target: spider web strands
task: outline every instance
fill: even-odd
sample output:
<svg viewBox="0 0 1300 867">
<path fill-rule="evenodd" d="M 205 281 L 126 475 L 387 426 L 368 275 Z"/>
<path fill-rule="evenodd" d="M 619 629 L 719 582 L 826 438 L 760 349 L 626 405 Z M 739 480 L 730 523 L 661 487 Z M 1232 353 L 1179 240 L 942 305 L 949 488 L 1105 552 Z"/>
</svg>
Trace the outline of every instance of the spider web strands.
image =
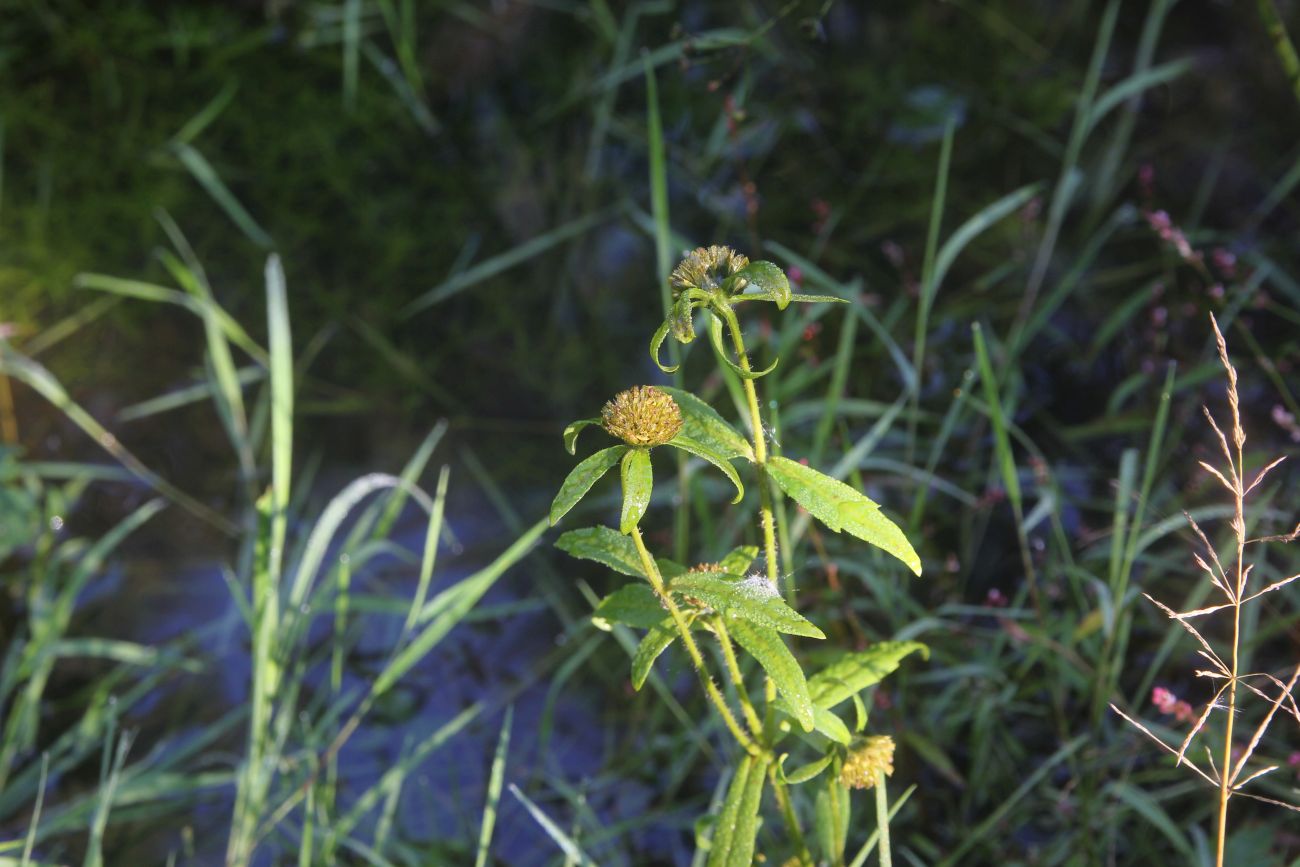
<svg viewBox="0 0 1300 867">
<path fill-rule="evenodd" d="M 1300 721 L 1300 709 L 1291 693 L 1294 686 L 1295 679 L 1285 685 L 1277 678 L 1270 674 L 1262 672 L 1239 676 L 1239 684 L 1272 705 L 1276 702 L 1285 707 L 1288 714 Z M 1263 678 L 1268 680 L 1280 691 L 1276 698 L 1269 695 L 1249 682 L 1246 678 Z"/>
<path fill-rule="evenodd" d="M 1177 765 L 1181 765 L 1184 761 L 1186 752 L 1196 735 L 1205 725 L 1212 710 L 1218 705 L 1220 698 L 1229 685 L 1225 683 L 1216 693 L 1213 699 L 1207 703 L 1204 709 L 1194 725 L 1185 738 L 1177 752 Z M 1188 766 L 1194 766 L 1188 759 Z M 1213 765 L 1213 759 L 1211 755 L 1211 762 Z"/>
<path fill-rule="evenodd" d="M 1116 713 L 1144 734 L 1163 749 L 1173 755 L 1177 756 L 1178 752 L 1156 735 L 1140 722 L 1126 714 L 1113 703 L 1109 707 Z M 1220 784 L 1218 779 L 1208 774 L 1189 760 L 1186 766 L 1207 782 L 1216 787 Z"/>
</svg>

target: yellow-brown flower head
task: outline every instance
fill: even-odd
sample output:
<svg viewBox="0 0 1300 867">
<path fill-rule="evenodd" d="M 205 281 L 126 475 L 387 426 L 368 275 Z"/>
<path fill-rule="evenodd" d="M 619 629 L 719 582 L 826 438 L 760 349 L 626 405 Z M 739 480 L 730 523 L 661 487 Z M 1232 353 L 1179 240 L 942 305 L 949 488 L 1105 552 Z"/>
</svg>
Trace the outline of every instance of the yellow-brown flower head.
<svg viewBox="0 0 1300 867">
<path fill-rule="evenodd" d="M 695 249 L 682 260 L 672 272 L 670 280 L 675 299 L 684 289 L 699 288 L 710 292 L 718 288 L 721 282 L 747 266 L 749 262 L 746 256 L 737 253 L 729 247 L 716 245 Z"/>
<path fill-rule="evenodd" d="M 872 736 L 864 739 L 851 748 L 841 771 L 841 781 L 849 788 L 868 789 L 874 786 L 879 772 L 883 772 L 886 777 L 892 775 L 895 746 L 893 739 L 888 736 Z"/>
<path fill-rule="evenodd" d="M 602 408 L 602 425 L 607 432 L 634 447 L 651 447 L 667 443 L 679 433 L 683 425 L 682 414 L 675 401 L 666 393 L 651 386 L 637 386 L 619 393 Z"/>
</svg>

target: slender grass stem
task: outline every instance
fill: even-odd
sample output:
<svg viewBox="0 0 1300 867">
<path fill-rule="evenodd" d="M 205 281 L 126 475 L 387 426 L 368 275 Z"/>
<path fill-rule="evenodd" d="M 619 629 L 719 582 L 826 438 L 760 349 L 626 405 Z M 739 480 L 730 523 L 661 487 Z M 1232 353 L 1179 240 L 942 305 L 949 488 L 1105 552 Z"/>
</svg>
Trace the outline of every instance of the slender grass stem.
<svg viewBox="0 0 1300 867">
<path fill-rule="evenodd" d="M 1232 752 L 1236 705 L 1241 627 L 1241 611 L 1245 580 L 1244 566 L 1246 537 L 1244 509 L 1244 463 L 1241 437 L 1237 436 L 1236 465 L 1233 472 L 1234 506 L 1235 515 L 1233 525 L 1236 541 L 1235 585 L 1232 589 L 1233 623 L 1231 654 L 1231 673 L 1228 684 L 1227 715 L 1220 769 L 1216 862 L 1217 867 L 1224 866 L 1228 808 L 1231 795 L 1233 757 Z M 1240 429 L 1234 402 L 1234 433 Z"/>
<path fill-rule="evenodd" d="M 762 754 L 760 748 L 745 732 L 736 719 L 717 686 L 708 674 L 703 657 L 692 635 L 684 614 L 668 592 L 656 563 L 645 546 L 639 527 L 634 527 L 631 534 L 650 585 L 674 621 L 689 656 L 708 697 L 718 711 L 727 727 L 740 745 L 748 753 L 755 756 Z"/>
</svg>

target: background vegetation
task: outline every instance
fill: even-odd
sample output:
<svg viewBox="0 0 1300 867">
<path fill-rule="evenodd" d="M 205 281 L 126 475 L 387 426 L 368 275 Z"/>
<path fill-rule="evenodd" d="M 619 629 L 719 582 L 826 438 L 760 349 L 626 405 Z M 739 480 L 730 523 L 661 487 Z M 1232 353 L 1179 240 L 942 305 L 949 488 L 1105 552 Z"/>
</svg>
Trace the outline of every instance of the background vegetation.
<svg viewBox="0 0 1300 867">
<path fill-rule="evenodd" d="M 1139 594 L 1196 608 L 1211 589 L 1192 559 L 1184 511 L 1209 527 L 1232 511 L 1197 463 L 1218 447 L 1199 414 L 1226 401 L 1207 313 L 1216 313 L 1238 366 L 1249 469 L 1296 449 L 1300 350 L 1300 104 L 1261 8 L 1300 30 L 1293 2 L 827 2 L 248 2 L 227 4 L 5 0 L 0 3 L 0 322 L 6 336 L 0 618 L 0 858 L 58 863 L 222 863 L 235 814 L 259 825 L 258 864 L 332 855 L 341 863 L 571 863 L 687 863 L 723 762 L 686 662 L 670 655 L 647 691 L 630 692 L 627 657 L 586 617 L 610 576 L 527 544 L 567 466 L 559 431 L 629 384 L 660 381 L 644 345 L 659 320 L 644 67 L 656 68 L 674 249 L 719 242 L 792 269 L 807 289 L 859 300 L 746 322 L 757 359 L 783 358 L 767 385 L 780 446 L 814 456 L 878 500 L 908 531 L 926 566 L 921 580 L 805 527 L 792 554 L 805 614 L 841 646 L 916 637 L 934 650 L 875 693 L 872 726 L 900 741 L 895 779 L 918 787 L 893 821 L 896 864 L 1206 863 L 1212 799 L 1106 707 L 1111 701 L 1177 741 L 1189 723 L 1151 703 L 1157 685 L 1195 705 L 1209 697 L 1196 647 Z M 260 566 L 283 556 L 286 593 L 312 550 L 326 561 L 308 599 L 272 624 L 292 695 L 270 699 L 265 743 L 256 734 L 259 611 L 245 603 Z M 665 500 L 653 504 L 646 525 L 702 561 L 757 537 L 752 519 L 725 511 L 723 484 L 700 473 L 702 538 L 674 539 Z M 1245 650 L 1251 668 L 1286 677 L 1300 633 L 1295 585 L 1253 607 Z M 1300 844 L 1289 815 L 1237 801 L 1229 864 L 1293 864 Z M 351 512 L 336 535 L 312 538 L 354 475 L 405 470 L 444 517 L 437 528 L 400 483 Z M 1262 534 L 1294 528 L 1297 467 L 1282 464 L 1257 495 L 1250 519 Z M 1300 739 L 1283 723 L 1260 749 L 1285 767 L 1260 783 L 1267 795 L 1295 803 Z M 268 484 L 284 498 L 286 546 L 260 555 L 254 499 Z M 268 326 L 267 254 L 274 250 L 285 270 L 284 299 L 293 336 Z M 234 803 L 258 754 L 275 759 L 264 811 Z M 1297 572 L 1295 546 L 1277 545 L 1256 568 L 1265 583 Z M 702 389 L 734 420 L 727 385 L 715 377 Z M 698 341 L 685 364 L 701 376 L 713 363 Z M 426 538 L 443 539 L 436 566 L 420 562 Z M 124 447 L 157 477 L 120 468 Z"/>
</svg>

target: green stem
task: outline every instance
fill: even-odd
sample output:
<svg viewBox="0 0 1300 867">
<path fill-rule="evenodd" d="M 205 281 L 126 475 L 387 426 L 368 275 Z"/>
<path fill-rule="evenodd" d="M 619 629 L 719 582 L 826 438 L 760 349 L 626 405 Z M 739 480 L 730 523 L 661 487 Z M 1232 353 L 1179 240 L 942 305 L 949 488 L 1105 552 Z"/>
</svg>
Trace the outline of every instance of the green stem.
<svg viewBox="0 0 1300 867">
<path fill-rule="evenodd" d="M 875 790 L 875 798 L 879 836 L 878 849 L 880 867 L 892 867 L 892 860 L 889 830 L 889 813 L 885 773 L 879 769 L 876 773 Z"/>
<path fill-rule="evenodd" d="M 812 867 L 815 862 L 808 848 L 790 798 L 787 785 L 781 781 L 776 773 L 777 763 L 769 765 L 769 777 L 786 825 L 790 832 L 793 842 L 797 849 L 800 867 Z"/>
<path fill-rule="evenodd" d="M 1287 80 L 1297 100 L 1300 100 L 1300 59 L 1272 0 L 1257 0 L 1258 13 L 1266 29 Z"/>
<path fill-rule="evenodd" d="M 757 391 L 753 379 L 743 378 L 742 382 L 749 410 L 760 499 L 761 522 L 764 538 L 764 548 L 768 577 L 774 587 L 779 584 L 779 562 L 777 556 L 776 529 L 771 492 L 766 469 L 767 451 Z M 720 311 L 728 327 L 740 368 L 748 373 L 752 370 L 744 344 L 739 324 L 734 312 L 725 306 Z"/>
<path fill-rule="evenodd" d="M 762 751 L 740 726 L 721 693 L 707 672 L 702 654 L 691 633 L 689 624 L 681 610 L 667 590 L 657 565 L 645 546 L 639 527 L 633 527 L 631 534 L 647 578 L 657 596 L 674 621 L 689 656 L 708 697 L 722 717 L 724 722 L 742 748 L 751 755 L 758 756 Z"/>
<path fill-rule="evenodd" d="M 728 632 L 723 618 L 720 614 L 712 618 L 712 624 L 718 636 L 727 670 L 735 686 L 744 716 L 755 737 L 761 739 L 763 734 L 763 726 L 747 694 L 743 680 L 743 676 Z"/>
</svg>

